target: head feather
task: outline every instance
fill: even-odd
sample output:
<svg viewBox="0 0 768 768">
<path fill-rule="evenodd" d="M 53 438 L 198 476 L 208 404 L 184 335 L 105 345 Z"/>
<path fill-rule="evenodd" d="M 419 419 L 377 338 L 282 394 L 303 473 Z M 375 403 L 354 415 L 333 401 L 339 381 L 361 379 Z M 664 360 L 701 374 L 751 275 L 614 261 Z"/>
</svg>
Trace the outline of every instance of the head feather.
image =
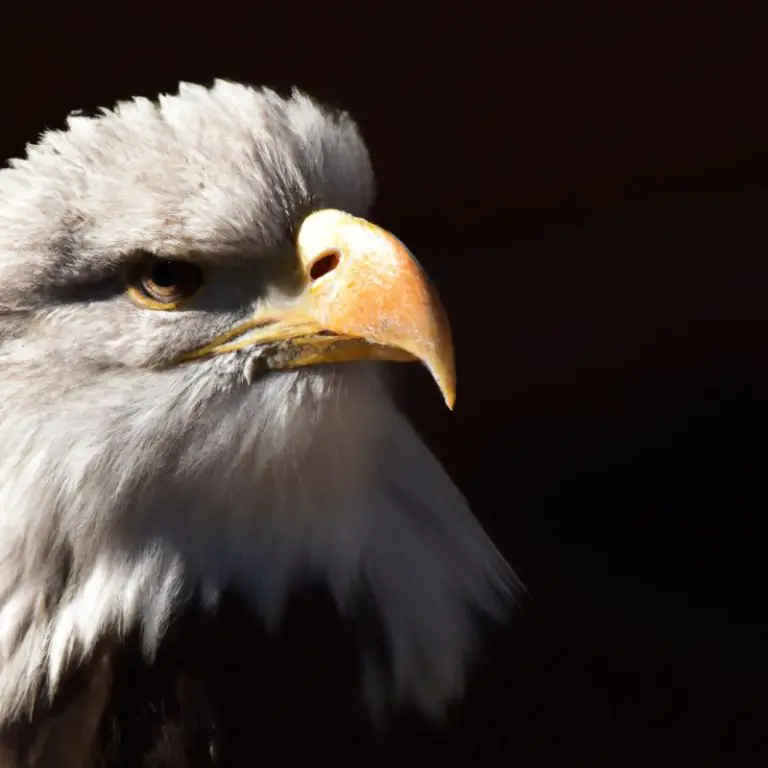
<svg viewBox="0 0 768 768">
<path fill-rule="evenodd" d="M 225 328 L 235 312 L 223 302 L 186 316 L 146 320 L 109 291 L 114 271 L 137 248 L 172 254 L 185 252 L 231 268 L 241 278 L 285 257 L 297 218 L 314 206 L 334 206 L 363 215 L 373 199 L 373 177 L 364 143 L 350 117 L 325 110 L 297 91 L 287 98 L 219 80 L 209 89 L 183 83 L 177 95 L 124 103 L 96 118 L 70 117 L 67 132 L 51 132 L 0 175 L 0 392 L 0 724 L 28 711 L 41 692 L 54 692 L 65 670 L 88 657 L 102 638 L 140 628 L 149 655 L 157 648 L 174 610 L 201 584 L 210 593 L 235 585 L 249 597 L 269 625 L 276 623 L 290 588 L 309 573 L 325 579 L 344 614 L 363 590 L 373 595 L 391 649 L 393 673 L 385 678 L 369 667 L 370 701 L 413 701 L 434 714 L 462 690 L 466 665 L 475 646 L 475 613 L 500 611 L 515 584 L 510 570 L 471 514 L 465 501 L 391 399 L 376 366 L 354 365 L 269 374 L 249 383 L 245 361 L 234 354 L 180 369 L 160 370 L 155 364 L 169 348 Z"/>
</svg>

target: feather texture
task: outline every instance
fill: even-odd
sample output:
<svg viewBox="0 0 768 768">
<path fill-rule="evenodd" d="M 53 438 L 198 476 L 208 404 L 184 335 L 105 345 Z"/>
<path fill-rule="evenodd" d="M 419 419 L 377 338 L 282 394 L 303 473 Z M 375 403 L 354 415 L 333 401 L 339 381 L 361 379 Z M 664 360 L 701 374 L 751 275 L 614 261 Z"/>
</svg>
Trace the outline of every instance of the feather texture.
<svg viewBox="0 0 768 768">
<path fill-rule="evenodd" d="M 212 601 L 229 586 L 246 595 L 267 627 L 277 627 L 290 590 L 308 576 L 324 579 L 342 615 L 348 613 L 363 590 L 372 595 L 392 659 L 391 676 L 373 663 L 366 668 L 366 689 L 374 712 L 387 703 L 409 701 L 436 715 L 463 690 L 466 665 L 475 646 L 475 613 L 501 614 L 514 589 L 515 577 L 472 515 L 464 499 L 392 401 L 377 366 L 358 364 L 252 376 L 257 349 L 168 370 L 160 366 L 170 355 L 223 331 L 255 308 L 281 300 L 281 282 L 273 276 L 289 272 L 291 239 L 298 219 L 314 206 L 336 206 L 362 215 L 373 200 L 373 178 L 365 148 L 351 119 L 322 109 L 300 93 L 284 99 L 270 92 L 219 81 L 211 90 L 188 85 L 157 103 L 137 99 L 95 119 L 71 118 L 67 132 L 49 133 L 0 178 L 0 725 L 30 717 L 41 701 L 53 701 L 71 670 L 93 664 L 100 646 L 139 631 L 147 659 L 156 654 L 175 615 L 198 588 Z M 209 304 L 194 312 L 142 313 L 116 289 L 117 273 L 135 250 L 172 255 L 191 254 L 218 269 Z"/>
</svg>

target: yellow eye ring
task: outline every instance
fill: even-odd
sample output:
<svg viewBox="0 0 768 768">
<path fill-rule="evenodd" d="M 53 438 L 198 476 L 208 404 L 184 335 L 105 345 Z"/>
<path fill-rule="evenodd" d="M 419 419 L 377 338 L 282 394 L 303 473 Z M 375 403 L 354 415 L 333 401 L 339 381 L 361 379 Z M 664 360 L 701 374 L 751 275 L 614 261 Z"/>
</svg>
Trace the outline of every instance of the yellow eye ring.
<svg viewBox="0 0 768 768">
<path fill-rule="evenodd" d="M 127 295 L 137 304 L 145 308 L 162 311 L 168 311 L 178 309 L 193 299 L 203 287 L 204 281 L 202 270 L 196 265 L 190 262 L 169 259 L 148 255 L 132 268 L 127 274 Z"/>
</svg>

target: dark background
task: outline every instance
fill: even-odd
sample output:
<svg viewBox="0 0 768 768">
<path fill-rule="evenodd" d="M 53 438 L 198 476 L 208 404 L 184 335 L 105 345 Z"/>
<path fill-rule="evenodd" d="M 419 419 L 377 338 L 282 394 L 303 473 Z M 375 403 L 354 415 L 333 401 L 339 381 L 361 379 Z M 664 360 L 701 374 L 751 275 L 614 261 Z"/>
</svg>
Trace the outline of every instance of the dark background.
<svg viewBox="0 0 768 768">
<path fill-rule="evenodd" d="M 450 415 L 421 371 L 403 371 L 407 407 L 531 592 L 509 629 L 494 635 L 467 698 L 442 734 L 410 728 L 397 733 L 382 762 L 417 758 L 445 765 L 745 767 L 766 764 L 766 557 L 762 534 L 768 499 L 765 478 L 768 366 L 766 335 L 768 159 L 768 7 L 763 3 L 577 0 L 503 4 L 480 0 L 451 9 L 443 2 L 208 3 L 50 3 L 2 5 L 0 155 L 14 156 L 45 127 L 60 127 L 68 111 L 110 105 L 117 99 L 175 90 L 179 79 L 206 82 L 220 76 L 283 89 L 294 84 L 349 111 L 360 121 L 377 169 L 380 188 L 375 219 L 406 241 L 434 278 L 454 321 L 459 369 L 458 409 Z M 318 710 L 295 722 L 283 749 L 299 765 L 371 765 L 373 747 L 344 739 L 345 726 Z M 334 736 L 317 741 L 300 736 L 310 720 Z"/>
</svg>

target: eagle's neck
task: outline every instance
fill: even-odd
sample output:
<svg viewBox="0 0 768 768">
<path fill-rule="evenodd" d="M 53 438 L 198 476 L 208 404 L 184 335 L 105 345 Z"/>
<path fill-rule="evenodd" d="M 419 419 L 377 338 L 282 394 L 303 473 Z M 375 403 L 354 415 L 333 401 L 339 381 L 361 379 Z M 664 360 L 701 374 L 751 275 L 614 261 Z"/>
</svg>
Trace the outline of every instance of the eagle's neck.
<svg viewBox="0 0 768 768">
<path fill-rule="evenodd" d="M 202 412 L 190 397 L 154 397 L 152 408 L 133 412 L 119 392 L 108 420 L 90 422 L 86 402 L 46 409 L 45 420 L 23 424 L 7 409 L 0 416 L 0 631 L 0 725 L 30 711 L 38 696 L 56 692 L 65 672 L 89 658 L 105 637 L 118 641 L 126 631 L 140 630 L 146 654 L 154 654 L 177 607 L 198 586 L 209 596 L 232 584 L 248 596 L 268 627 L 278 619 L 290 588 L 307 572 L 323 577 L 343 614 L 360 590 L 370 590 L 379 611 L 392 661 L 391 679 L 368 676 L 372 703 L 393 697 L 412 700 L 435 713 L 463 688 L 465 665 L 474 642 L 474 612 L 495 611 L 512 578 L 506 565 L 473 518 L 459 493 L 377 382 L 364 379 L 333 379 L 334 374 L 277 377 L 247 398 L 233 392 Z"/>
</svg>

